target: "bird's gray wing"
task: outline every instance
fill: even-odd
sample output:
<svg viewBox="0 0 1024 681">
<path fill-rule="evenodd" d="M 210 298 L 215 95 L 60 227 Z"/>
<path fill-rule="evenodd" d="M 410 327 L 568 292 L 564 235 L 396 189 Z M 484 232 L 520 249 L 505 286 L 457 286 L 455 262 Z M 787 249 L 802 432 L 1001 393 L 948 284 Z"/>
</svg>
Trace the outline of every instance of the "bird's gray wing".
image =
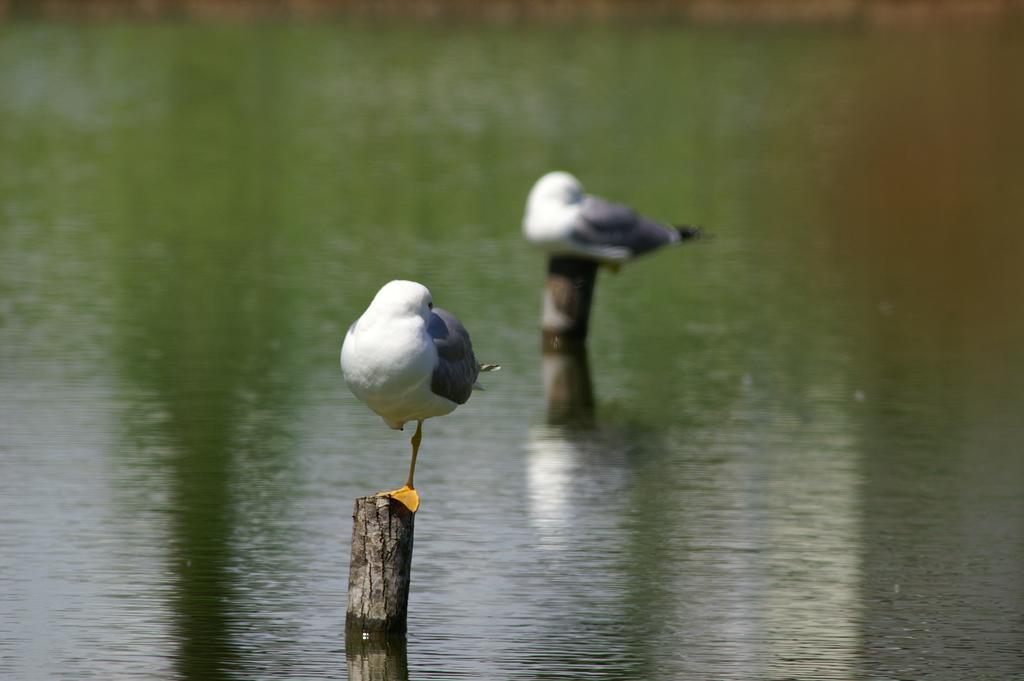
<svg viewBox="0 0 1024 681">
<path fill-rule="evenodd" d="M 452 314 L 435 306 L 431 314 L 427 329 L 434 342 L 439 361 L 432 375 L 431 384 L 431 392 L 462 405 L 469 399 L 480 368 L 474 355 L 469 335 L 462 323 Z"/>
<path fill-rule="evenodd" d="M 626 248 L 635 256 L 643 254 L 665 245 L 679 241 L 680 235 L 677 229 L 642 216 L 629 207 L 618 203 L 614 203 L 593 195 L 587 195 L 583 201 L 579 218 L 572 232 L 572 238 L 582 244 L 607 247 Z"/>
</svg>

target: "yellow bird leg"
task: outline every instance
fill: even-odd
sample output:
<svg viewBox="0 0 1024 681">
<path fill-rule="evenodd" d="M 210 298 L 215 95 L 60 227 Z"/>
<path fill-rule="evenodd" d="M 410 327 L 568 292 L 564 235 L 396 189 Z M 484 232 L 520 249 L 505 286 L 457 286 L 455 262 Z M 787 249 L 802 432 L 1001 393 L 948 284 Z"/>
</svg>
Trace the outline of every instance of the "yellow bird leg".
<svg viewBox="0 0 1024 681">
<path fill-rule="evenodd" d="M 417 426 L 415 434 L 411 437 L 412 451 L 412 456 L 407 483 L 401 488 L 387 492 L 382 492 L 377 496 L 387 496 L 397 500 L 408 508 L 411 512 L 415 513 L 418 509 L 420 502 L 419 496 L 413 485 L 413 480 L 416 461 L 422 437 L 422 421 L 417 421 Z"/>
</svg>

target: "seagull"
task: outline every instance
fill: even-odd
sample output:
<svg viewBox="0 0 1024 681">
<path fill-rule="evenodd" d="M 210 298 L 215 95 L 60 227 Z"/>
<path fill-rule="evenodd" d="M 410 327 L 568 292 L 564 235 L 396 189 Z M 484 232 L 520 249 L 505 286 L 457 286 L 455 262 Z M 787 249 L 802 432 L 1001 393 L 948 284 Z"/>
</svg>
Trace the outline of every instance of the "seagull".
<svg viewBox="0 0 1024 681">
<path fill-rule="evenodd" d="M 544 175 L 536 182 L 529 193 L 523 224 L 523 230 L 527 240 L 543 247 L 554 255 L 568 255 L 596 261 L 615 270 L 622 264 L 636 257 L 668 245 L 699 236 L 701 228 L 687 225 L 674 226 L 661 223 L 638 214 L 628 206 L 585 193 L 580 181 L 569 172 L 555 171 Z"/>
<path fill-rule="evenodd" d="M 448 414 L 470 398 L 480 372 L 500 369 L 499 365 L 478 363 L 474 355 L 469 335 L 462 323 L 452 313 L 434 307 L 431 292 L 419 282 L 396 280 L 383 285 L 366 310 L 349 328 L 341 348 L 340 361 L 344 379 L 355 396 L 365 403 L 393 429 L 401 430 L 407 421 L 417 421 L 416 431 L 411 440 L 412 456 L 407 483 L 401 488 L 379 494 L 397 499 L 415 514 L 421 502 L 412 482 L 425 419 Z"/>
</svg>

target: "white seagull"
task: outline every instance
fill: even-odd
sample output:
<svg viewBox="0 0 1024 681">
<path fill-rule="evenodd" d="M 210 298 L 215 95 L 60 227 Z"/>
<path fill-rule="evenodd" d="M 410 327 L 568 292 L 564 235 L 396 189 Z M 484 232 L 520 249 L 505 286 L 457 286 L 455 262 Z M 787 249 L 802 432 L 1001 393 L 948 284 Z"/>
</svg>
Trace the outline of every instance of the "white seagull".
<svg viewBox="0 0 1024 681">
<path fill-rule="evenodd" d="M 413 281 L 395 280 L 383 286 L 365 311 L 349 328 L 341 349 L 340 362 L 345 381 L 355 396 L 365 403 L 393 429 L 402 429 L 406 422 L 416 420 L 417 426 L 412 439 L 412 457 L 407 483 L 401 488 L 380 494 L 396 498 L 414 512 L 419 508 L 419 496 L 412 484 L 424 419 L 448 414 L 469 399 L 480 372 L 500 369 L 498 365 L 480 365 L 475 358 L 468 332 L 455 316 L 433 305 L 431 292 L 424 286 Z"/>
<path fill-rule="evenodd" d="M 623 263 L 653 250 L 698 236 L 701 228 L 687 225 L 675 226 L 661 223 L 638 214 L 628 206 L 611 202 L 597 196 L 586 194 L 579 180 L 569 172 L 555 171 L 544 175 L 536 182 L 529 193 L 523 224 L 523 230 L 527 240 L 541 246 L 554 255 L 569 255 L 597 261 L 616 268 Z"/>
</svg>

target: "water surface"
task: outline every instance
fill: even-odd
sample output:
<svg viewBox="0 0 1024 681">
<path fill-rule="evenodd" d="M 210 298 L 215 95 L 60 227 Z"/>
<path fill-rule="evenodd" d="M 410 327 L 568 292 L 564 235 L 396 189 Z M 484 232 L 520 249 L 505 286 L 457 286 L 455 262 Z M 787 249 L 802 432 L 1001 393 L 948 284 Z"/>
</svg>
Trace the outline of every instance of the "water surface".
<svg viewBox="0 0 1024 681">
<path fill-rule="evenodd" d="M 479 357 L 506 367 L 453 416 L 427 422 L 417 481 L 421 487 L 407 645 L 390 651 L 391 678 L 756 679 L 1024 678 L 1024 378 L 1023 167 L 1024 39 L 1019 26 L 873 31 L 854 28 L 699 29 L 673 25 L 585 26 L 58 24 L 11 23 L 0 28 L 0 677 L 20 679 L 170 679 L 345 678 L 372 667 L 372 651 L 345 650 L 343 631 L 352 499 L 403 481 L 409 434 L 391 431 L 344 389 L 337 363 L 342 334 L 383 282 L 398 277 L 422 281 L 470 326 Z M 538 323 L 544 259 L 523 244 L 518 227 L 527 188 L 542 171 L 571 168 L 593 191 L 629 201 L 649 214 L 705 224 L 715 238 L 653 256 L 599 282 L 589 352 L 594 411 L 566 425 L 547 404 Z"/>
</svg>

